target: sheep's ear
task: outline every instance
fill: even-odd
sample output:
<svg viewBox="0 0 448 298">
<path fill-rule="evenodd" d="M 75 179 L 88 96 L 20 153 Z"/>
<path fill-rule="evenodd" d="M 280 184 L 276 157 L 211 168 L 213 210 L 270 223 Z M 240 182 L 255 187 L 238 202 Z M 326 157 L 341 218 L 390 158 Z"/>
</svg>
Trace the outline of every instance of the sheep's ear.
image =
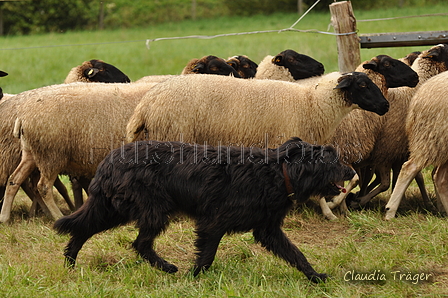
<svg viewBox="0 0 448 298">
<path fill-rule="evenodd" d="M 95 76 L 99 71 L 99 69 L 97 68 L 88 68 L 85 72 L 86 76 L 89 78 L 91 78 Z"/>
<path fill-rule="evenodd" d="M 363 68 L 366 69 L 376 70 L 378 66 L 376 62 L 372 61 L 370 61 L 368 62 L 364 64 L 363 63 Z"/>
<path fill-rule="evenodd" d="M 235 69 L 237 69 L 238 66 L 236 61 L 232 60 L 228 61 L 227 60 L 227 64 L 234 68 Z"/>
<path fill-rule="evenodd" d="M 341 89 L 349 87 L 351 85 L 352 79 L 350 76 L 346 76 L 342 78 L 342 79 L 334 89 Z"/>
<path fill-rule="evenodd" d="M 277 65 L 281 63 L 283 59 L 283 56 L 282 55 L 278 55 L 276 56 L 272 59 L 272 63 L 277 64 Z"/>
<path fill-rule="evenodd" d="M 201 71 L 205 67 L 203 63 L 199 63 L 197 64 L 192 68 L 192 72 L 196 72 L 197 73 Z"/>
<path fill-rule="evenodd" d="M 0 71 L 0 77 L 3 77 L 8 75 L 9 74 L 3 71 Z"/>
</svg>

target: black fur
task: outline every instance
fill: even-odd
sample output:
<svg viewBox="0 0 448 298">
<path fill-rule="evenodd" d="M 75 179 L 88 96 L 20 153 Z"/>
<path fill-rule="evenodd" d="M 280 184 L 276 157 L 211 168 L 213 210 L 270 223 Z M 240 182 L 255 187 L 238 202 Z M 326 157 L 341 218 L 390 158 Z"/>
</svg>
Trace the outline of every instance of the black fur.
<svg viewBox="0 0 448 298">
<path fill-rule="evenodd" d="M 372 70 L 381 74 L 385 77 L 387 88 L 395 88 L 405 86 L 414 87 L 418 84 L 419 80 L 418 74 L 414 70 L 404 63 L 398 60 L 386 55 L 378 55 L 371 60 L 364 64 L 363 63 L 363 68 Z"/>
<path fill-rule="evenodd" d="M 227 60 L 227 63 L 231 66 L 239 73 L 241 77 L 246 79 L 255 77 L 258 66 L 256 63 L 251 60 L 246 56 L 242 55 L 238 55 L 240 56 L 235 56 L 233 57 L 234 59 Z"/>
<path fill-rule="evenodd" d="M 89 81 L 93 82 L 116 83 L 129 83 L 130 81 L 129 77 L 113 65 L 104 62 L 100 60 L 94 60 L 89 61 L 91 66 L 83 70 L 83 74 Z"/>
<path fill-rule="evenodd" d="M 359 72 L 349 72 L 351 73 L 346 73 L 338 79 L 338 84 L 334 89 L 341 89 L 347 95 L 345 97 L 349 104 L 357 104 L 362 109 L 373 112 L 379 115 L 384 115 L 389 109 L 389 103 L 378 87 L 365 73 Z M 371 92 L 366 92 L 365 90 L 369 90 Z"/>
<path fill-rule="evenodd" d="M 200 61 L 196 64 L 192 70 L 192 72 L 200 74 L 211 74 L 228 76 L 232 75 L 237 78 L 242 78 L 239 74 L 232 66 L 228 65 L 224 59 L 214 56 L 210 55 L 200 59 Z"/>
<path fill-rule="evenodd" d="M 9 74 L 3 71 L 0 71 L 0 77 L 3 77 L 8 75 Z M 3 92 L 1 87 L 0 89 L 0 99 L 4 98 L 3 97 Z"/>
<path fill-rule="evenodd" d="M 60 234 L 70 234 L 71 238 L 65 249 L 66 264 L 74 266 L 78 252 L 86 241 L 95 234 L 114 227 L 135 221 L 139 229 L 139 235 L 132 245 L 142 257 L 154 266 L 171 273 L 176 272 L 178 268 L 161 258 L 153 249 L 155 238 L 167 228 L 170 220 L 176 213 L 183 212 L 196 220 L 196 238 L 197 257 L 194 268 L 194 276 L 211 266 L 221 238 L 227 233 L 252 231 L 257 242 L 301 271 L 313 282 L 324 281 L 327 275 L 317 273 L 297 247 L 291 243 L 281 229 L 284 218 L 293 203 L 288 193 L 282 168 L 284 163 L 294 192 L 294 200 L 304 201 L 313 195 L 327 196 L 339 194 L 339 190 L 332 182 L 352 179 L 354 171 L 339 162 L 334 148 L 329 146 L 313 146 L 294 138 L 276 149 L 264 149 L 241 147 L 212 147 L 173 142 L 144 141 L 128 144 L 111 152 L 100 164 L 89 188 L 89 199 L 77 212 L 56 221 L 54 227 Z"/>
<path fill-rule="evenodd" d="M 323 64 L 312 58 L 306 55 L 300 54 L 292 50 L 285 50 L 277 55 L 272 59 L 272 63 L 287 68 L 295 80 L 303 79 L 308 78 L 314 76 L 319 76 L 323 74 L 325 70 Z"/>
</svg>

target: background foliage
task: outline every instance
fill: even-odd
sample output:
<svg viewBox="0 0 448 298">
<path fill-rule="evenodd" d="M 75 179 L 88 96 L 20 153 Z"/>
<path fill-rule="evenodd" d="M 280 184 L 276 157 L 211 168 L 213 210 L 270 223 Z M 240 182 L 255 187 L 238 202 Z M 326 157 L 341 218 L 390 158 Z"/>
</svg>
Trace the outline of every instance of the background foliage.
<svg viewBox="0 0 448 298">
<path fill-rule="evenodd" d="M 298 0 L 279 0 L 275 1 L 267 0 L 160 0 L 148 1 L 138 0 L 134 1 L 120 0 L 99 1 L 79 0 L 33 0 L 31 1 L 22 1 L 0 2 L 0 6 L 3 10 L 4 28 L 4 34 L 9 35 L 41 33 L 46 32 L 65 32 L 69 30 L 88 30 L 98 28 L 100 12 L 102 11 L 104 18 L 102 24 L 103 28 L 110 29 L 138 27 L 153 25 L 166 22 L 174 22 L 191 19 L 207 19 L 226 16 L 248 16 L 261 14 L 266 15 L 281 12 L 297 12 Z M 352 5 L 355 10 L 429 5 L 444 2 L 444 0 L 353 0 Z M 328 11 L 328 6 L 335 0 L 321 0 L 314 10 Z M 316 0 L 304 0 L 304 10 L 313 4 Z"/>
</svg>

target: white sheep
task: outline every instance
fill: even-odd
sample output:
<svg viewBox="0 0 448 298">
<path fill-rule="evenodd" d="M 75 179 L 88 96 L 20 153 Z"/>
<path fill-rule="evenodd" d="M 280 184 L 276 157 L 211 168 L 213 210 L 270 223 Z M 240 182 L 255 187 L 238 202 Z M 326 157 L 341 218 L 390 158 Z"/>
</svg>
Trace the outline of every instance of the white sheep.
<svg viewBox="0 0 448 298">
<path fill-rule="evenodd" d="M 324 65 L 307 55 L 300 54 L 292 50 L 285 50 L 275 56 L 267 56 L 259 63 L 255 77 L 257 79 L 268 79 L 295 82 L 295 81 L 322 75 L 324 72 Z"/>
<path fill-rule="evenodd" d="M 94 84 L 78 83 L 54 85 L 23 92 L 14 97 L 21 101 L 17 107 L 17 118 L 14 130 L 20 137 L 22 157 L 20 163 L 8 179 L 4 201 L 0 217 L 0 222 L 5 222 L 9 220 L 13 201 L 19 187 L 36 167 L 40 170 L 41 176 L 37 185 L 44 202 L 44 211 L 54 219 L 63 215 L 54 202 L 52 190 L 53 184 L 59 174 L 66 174 L 70 176 L 92 178 L 95 172 L 97 165 L 111 149 L 119 147 L 123 140 L 127 121 L 141 98 L 155 84 L 149 83 L 132 83 L 128 84 L 112 83 L 98 83 Z"/>
<path fill-rule="evenodd" d="M 282 142 L 281 138 L 297 136 L 310 143 L 319 143 L 326 140 L 343 118 L 352 110 L 359 107 L 381 114 L 387 113 L 388 103 L 376 85 L 364 74 L 355 72 L 346 74 L 333 73 L 323 76 L 320 82 L 313 86 L 304 86 L 294 83 L 271 80 L 241 80 L 230 77 L 206 76 L 202 75 L 173 78 L 157 85 L 146 94 L 132 116 L 127 127 L 127 140 L 132 141 L 138 138 L 143 128 L 148 132 L 150 138 L 160 140 L 175 140 L 180 138 L 186 142 L 208 143 L 214 145 L 236 145 L 274 147 Z"/>
<path fill-rule="evenodd" d="M 406 130 L 409 143 L 410 157 L 403 165 L 394 189 L 390 198 L 386 206 L 386 212 L 385 219 L 388 220 L 394 218 L 400 202 L 404 195 L 407 188 L 414 177 L 424 168 L 430 165 L 434 165 L 433 180 L 437 197 L 443 207 L 445 212 L 448 213 L 448 152 L 447 148 L 448 140 L 448 131 L 446 126 L 448 115 L 448 94 L 446 91 L 448 88 L 448 71 L 435 76 L 422 85 L 413 97 L 409 106 L 409 111 L 406 120 Z"/>
<path fill-rule="evenodd" d="M 104 61 L 94 59 L 92 60 L 83 62 L 82 64 L 71 69 L 63 83 L 81 82 L 93 82 L 116 83 L 116 82 L 123 83 L 129 83 L 130 81 L 129 77 L 113 65 L 104 62 Z"/>
</svg>

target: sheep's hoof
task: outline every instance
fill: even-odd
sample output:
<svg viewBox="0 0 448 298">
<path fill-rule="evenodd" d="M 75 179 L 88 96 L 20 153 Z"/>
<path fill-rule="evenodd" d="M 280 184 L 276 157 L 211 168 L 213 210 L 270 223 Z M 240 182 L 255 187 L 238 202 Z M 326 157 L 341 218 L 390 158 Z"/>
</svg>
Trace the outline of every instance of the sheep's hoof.
<svg viewBox="0 0 448 298">
<path fill-rule="evenodd" d="M 385 217 L 384 219 L 388 221 L 394 219 L 395 217 L 395 212 L 388 210 L 386 213 Z"/>
<path fill-rule="evenodd" d="M 7 223 L 9 220 L 9 216 L 0 215 L 0 223 Z"/>
<path fill-rule="evenodd" d="M 332 213 L 330 214 L 326 214 L 325 217 L 327 220 L 332 221 L 336 220 L 339 218 Z"/>
</svg>

